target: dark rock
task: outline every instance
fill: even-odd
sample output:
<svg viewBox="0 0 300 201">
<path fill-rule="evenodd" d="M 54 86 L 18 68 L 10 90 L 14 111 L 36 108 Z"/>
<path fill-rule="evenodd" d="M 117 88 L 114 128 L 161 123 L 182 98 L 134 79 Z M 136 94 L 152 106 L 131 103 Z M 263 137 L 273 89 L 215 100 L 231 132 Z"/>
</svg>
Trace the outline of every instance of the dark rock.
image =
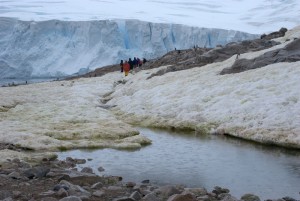
<svg viewBox="0 0 300 201">
<path fill-rule="evenodd" d="M 106 170 L 102 167 L 99 167 L 98 170 L 100 172 L 102 172 Z"/>
<path fill-rule="evenodd" d="M 267 35 L 265 34 L 261 35 L 261 39 L 265 39 L 269 40 L 281 37 L 283 37 L 287 31 L 287 29 L 285 28 L 281 28 L 279 31 L 275 32 L 273 32 Z"/>
<path fill-rule="evenodd" d="M 138 191 L 134 191 L 130 196 L 130 198 L 131 198 L 136 201 L 138 201 L 142 199 L 142 193 L 141 195 Z"/>
<path fill-rule="evenodd" d="M 78 185 L 82 186 L 86 185 L 90 186 L 96 183 L 100 182 L 104 184 L 105 183 L 113 184 L 112 183 L 114 182 L 110 182 L 106 181 L 111 179 L 109 178 L 103 178 L 93 174 L 85 173 L 78 172 L 78 175 L 70 174 L 71 176 L 66 175 L 65 179 L 60 178 L 59 180 L 65 180 Z"/>
<path fill-rule="evenodd" d="M 97 190 L 97 192 L 96 190 L 93 194 L 93 196 L 98 197 L 104 197 L 105 193 L 105 192 Z"/>
<path fill-rule="evenodd" d="M 161 196 L 164 198 L 167 198 L 175 194 L 179 194 L 182 192 L 174 186 L 170 185 L 166 185 L 168 186 L 163 186 L 159 188 L 156 190 L 154 191 L 156 192 Z"/>
<path fill-rule="evenodd" d="M 67 157 L 65 161 L 66 161 L 67 164 L 72 164 L 72 167 L 74 167 L 76 163 L 75 159 L 74 159 L 71 157 Z"/>
<path fill-rule="evenodd" d="M 86 173 L 94 174 L 93 173 L 93 169 L 89 167 L 84 167 L 81 171 L 81 172 Z"/>
<path fill-rule="evenodd" d="M 76 196 L 68 196 L 70 197 L 66 197 L 59 200 L 60 201 L 82 201 L 81 198 L 80 198 Z"/>
<path fill-rule="evenodd" d="M 128 182 L 124 185 L 129 188 L 134 188 L 132 187 L 136 186 L 136 183 L 132 182 Z"/>
<path fill-rule="evenodd" d="M 140 183 L 147 184 L 151 183 L 150 182 L 150 180 L 144 180 Z"/>
<path fill-rule="evenodd" d="M 22 174 L 26 177 L 30 179 L 37 178 L 39 178 L 46 177 L 47 173 L 51 172 L 50 171 L 50 168 L 41 166 L 37 167 L 36 167 L 25 170 Z"/>
<path fill-rule="evenodd" d="M 70 181 L 71 177 L 68 175 L 64 175 L 62 176 L 57 180 L 59 181 L 63 180 Z"/>
<path fill-rule="evenodd" d="M 185 190 L 184 188 L 185 192 L 195 194 L 193 195 L 199 196 L 203 196 L 207 194 L 207 190 L 204 188 L 185 188 Z"/>
<path fill-rule="evenodd" d="M 56 185 L 55 185 L 53 189 L 54 191 L 58 191 L 62 188 L 65 190 L 69 190 L 69 187 L 65 185 L 62 185 L 58 184 Z"/>
<path fill-rule="evenodd" d="M 94 184 L 90 187 L 93 189 L 101 189 L 103 186 L 104 185 L 100 182 L 98 182 Z"/>
<path fill-rule="evenodd" d="M 160 201 L 160 200 L 154 192 L 153 192 L 149 194 L 148 194 L 141 199 L 141 201 Z"/>
<path fill-rule="evenodd" d="M 243 201 L 260 201 L 260 198 L 258 196 L 251 194 L 246 194 L 242 196 L 241 199 Z"/>
<path fill-rule="evenodd" d="M 8 173 L 8 177 L 12 178 L 13 179 L 22 179 L 23 178 L 19 172 L 13 171 L 15 172 L 13 172 L 9 174 Z"/>
<path fill-rule="evenodd" d="M 229 189 L 218 187 L 220 186 L 217 186 L 213 188 L 215 189 L 211 192 L 214 193 L 217 195 L 224 193 L 229 193 L 230 192 Z"/>
<path fill-rule="evenodd" d="M 235 73 L 239 73 L 244 71 L 263 67 L 268 65 L 277 63 L 282 62 L 295 62 L 300 61 L 300 39 L 299 39 L 290 43 L 283 48 L 267 52 L 260 56 L 256 58 L 252 59 L 242 59 L 236 60 L 232 67 L 223 69 L 220 73 L 221 75 L 226 74 Z"/>
<path fill-rule="evenodd" d="M 152 193 L 153 192 L 147 189 L 139 189 L 139 191 L 142 195 L 146 196 L 145 195 Z"/>
<path fill-rule="evenodd" d="M 86 160 L 84 159 L 74 159 L 75 163 L 78 164 L 85 164 L 86 162 Z"/>
<path fill-rule="evenodd" d="M 67 181 L 63 180 L 61 182 L 60 180 L 60 185 L 66 185 L 69 189 L 68 191 L 69 195 L 76 196 L 86 196 L 90 197 L 91 195 L 91 193 L 87 191 L 80 186 L 79 185 L 75 185 Z"/>
<path fill-rule="evenodd" d="M 286 201 L 298 201 L 296 199 L 289 197 L 283 197 L 282 199 Z"/>
<path fill-rule="evenodd" d="M 68 196 L 68 192 L 63 188 L 61 188 L 57 191 L 56 195 L 59 197 L 67 197 Z"/>
<path fill-rule="evenodd" d="M 197 199 L 191 194 L 179 195 L 181 194 L 174 194 L 176 195 L 171 195 L 173 196 L 169 197 L 167 201 L 197 201 Z"/>
<path fill-rule="evenodd" d="M 281 43 L 265 39 L 256 39 L 252 40 L 243 41 L 238 43 L 236 42 L 230 43 L 224 46 L 225 47 L 220 47 L 212 49 L 202 48 L 198 48 L 196 52 L 193 50 L 185 50 L 182 54 L 178 55 L 177 54 L 169 53 L 152 63 L 148 68 L 152 68 L 160 66 L 170 65 L 165 68 L 161 69 L 151 75 L 146 79 L 150 79 L 155 76 L 159 76 L 167 73 L 176 71 L 183 70 L 195 67 L 200 67 L 211 63 L 223 61 L 235 55 L 240 55 L 240 54 L 252 51 L 257 51 L 269 48 Z"/>
<path fill-rule="evenodd" d="M 235 197 L 234 197 L 231 195 L 227 193 L 222 193 L 224 194 L 219 194 L 218 197 L 219 200 L 224 201 L 240 201 Z"/>
</svg>

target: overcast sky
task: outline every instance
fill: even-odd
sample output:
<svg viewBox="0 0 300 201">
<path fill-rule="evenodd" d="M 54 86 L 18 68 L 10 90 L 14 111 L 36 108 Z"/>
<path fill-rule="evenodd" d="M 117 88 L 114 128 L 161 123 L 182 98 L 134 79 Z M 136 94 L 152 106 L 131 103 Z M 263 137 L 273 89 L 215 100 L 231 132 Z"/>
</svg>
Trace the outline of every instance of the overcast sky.
<svg viewBox="0 0 300 201">
<path fill-rule="evenodd" d="M 5 17 L 15 17 L 22 20 L 47 20 L 51 19 L 68 20 L 89 20 L 112 19 L 137 19 L 145 21 L 164 23 L 176 23 L 201 27 L 231 29 L 244 31 L 252 33 L 263 33 L 277 30 L 282 27 L 292 28 L 297 25 L 300 25 L 300 0 L 204 0 L 186 0 L 188 1 L 173 0 L 80 0 L 0 0 L 0 16 Z"/>
</svg>

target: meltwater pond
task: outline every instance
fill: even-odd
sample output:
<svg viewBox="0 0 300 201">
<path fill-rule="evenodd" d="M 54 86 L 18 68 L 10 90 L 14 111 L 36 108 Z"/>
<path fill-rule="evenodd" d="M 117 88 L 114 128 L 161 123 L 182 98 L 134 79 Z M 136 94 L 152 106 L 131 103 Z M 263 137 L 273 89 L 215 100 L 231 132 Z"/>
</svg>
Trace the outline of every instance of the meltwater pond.
<svg viewBox="0 0 300 201">
<path fill-rule="evenodd" d="M 125 181 L 131 181 L 140 182 L 147 179 L 156 184 L 181 184 L 191 187 L 204 187 L 211 191 L 214 186 L 219 186 L 229 188 L 232 195 L 239 197 L 246 193 L 252 193 L 258 195 L 261 199 L 274 198 L 281 198 L 285 196 L 290 196 L 300 201 L 300 150 L 289 150 L 282 148 L 266 146 L 225 136 L 199 136 L 194 133 L 185 133 L 153 129 L 139 128 L 141 134 L 146 136 L 153 141 L 152 145 L 147 146 L 135 151 L 123 151 L 110 149 L 92 150 L 75 150 L 59 153 L 59 159 L 64 159 L 69 156 L 75 158 L 94 159 L 78 167 L 92 167 L 97 174 L 104 175 L 109 175 L 122 176 Z M 106 170 L 103 172 L 98 172 L 98 167 L 102 167 Z"/>
</svg>

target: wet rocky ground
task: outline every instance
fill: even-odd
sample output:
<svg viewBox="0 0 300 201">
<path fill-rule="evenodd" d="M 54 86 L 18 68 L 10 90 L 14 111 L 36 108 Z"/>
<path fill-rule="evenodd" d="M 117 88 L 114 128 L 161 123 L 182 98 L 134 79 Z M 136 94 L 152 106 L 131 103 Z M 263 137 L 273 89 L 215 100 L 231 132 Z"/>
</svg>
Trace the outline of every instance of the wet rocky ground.
<svg viewBox="0 0 300 201">
<path fill-rule="evenodd" d="M 225 188 L 216 187 L 210 192 L 201 187 L 197 188 L 189 188 L 179 185 L 175 185 L 158 186 L 151 183 L 146 177 L 144 181 L 139 181 L 123 182 L 121 176 L 100 176 L 95 174 L 92 168 L 86 167 L 79 171 L 76 167 L 77 164 L 82 164 L 86 163 L 86 159 L 74 159 L 69 157 L 62 161 L 55 159 L 44 158 L 39 164 L 33 165 L 18 159 L 7 160 L 8 164 L 4 168 L 0 166 L 0 200 L 11 201 L 33 201 L 37 200 L 46 201 L 94 201 L 98 200 L 103 201 L 219 201 L 235 201 L 239 200 L 244 201 L 258 201 L 261 199 L 257 196 L 252 194 L 245 194 L 240 199 L 230 194 L 230 190 Z M 296 201 L 295 199 L 288 197 L 277 199 L 275 201 Z M 10 148 L 19 151 L 25 151 L 8 145 L 1 145 L 1 148 Z M 97 169 L 103 171 L 102 166 Z"/>
</svg>

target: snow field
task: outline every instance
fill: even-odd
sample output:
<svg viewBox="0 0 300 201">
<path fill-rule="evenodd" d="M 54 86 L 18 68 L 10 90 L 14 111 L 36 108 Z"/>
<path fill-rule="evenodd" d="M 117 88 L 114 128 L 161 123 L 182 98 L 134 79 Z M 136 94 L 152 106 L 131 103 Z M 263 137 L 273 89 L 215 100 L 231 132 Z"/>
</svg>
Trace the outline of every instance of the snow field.
<svg viewBox="0 0 300 201">
<path fill-rule="evenodd" d="M 0 88 L 0 92 L 1 96 L 0 105 L 4 108 L 0 114 L 0 138 L 3 143 L 11 143 L 23 147 L 30 148 L 36 150 L 51 150 L 96 147 L 133 148 L 139 148 L 143 144 L 150 143 L 150 140 L 138 135 L 138 131 L 133 128 L 129 125 L 117 120 L 108 110 L 101 108 L 100 97 L 111 91 L 113 87 L 113 79 L 121 75 L 113 74 L 99 78 L 87 79 L 83 79 L 71 81 L 52 82 L 5 88 Z"/>
<path fill-rule="evenodd" d="M 147 80 L 151 73 L 156 72 L 158 68 L 148 72 L 142 71 L 130 77 L 124 86 L 118 86 L 115 92 L 111 95 L 112 99 L 109 103 L 119 105 L 114 110 L 115 114 L 130 123 L 156 127 L 174 127 L 180 129 L 194 129 L 206 133 L 225 133 L 247 139 L 290 147 L 300 148 L 300 95 L 299 90 L 300 62 L 274 64 L 263 68 L 252 70 L 237 74 L 219 75 L 220 70 L 229 67 L 236 61 L 234 56 L 223 62 L 212 64 L 199 68 L 170 73 Z M 268 51 L 282 47 L 289 42 L 270 49 L 241 55 L 242 58 L 254 58 Z M 299 26 L 292 33 L 288 33 L 285 39 L 299 35 Z"/>
</svg>

